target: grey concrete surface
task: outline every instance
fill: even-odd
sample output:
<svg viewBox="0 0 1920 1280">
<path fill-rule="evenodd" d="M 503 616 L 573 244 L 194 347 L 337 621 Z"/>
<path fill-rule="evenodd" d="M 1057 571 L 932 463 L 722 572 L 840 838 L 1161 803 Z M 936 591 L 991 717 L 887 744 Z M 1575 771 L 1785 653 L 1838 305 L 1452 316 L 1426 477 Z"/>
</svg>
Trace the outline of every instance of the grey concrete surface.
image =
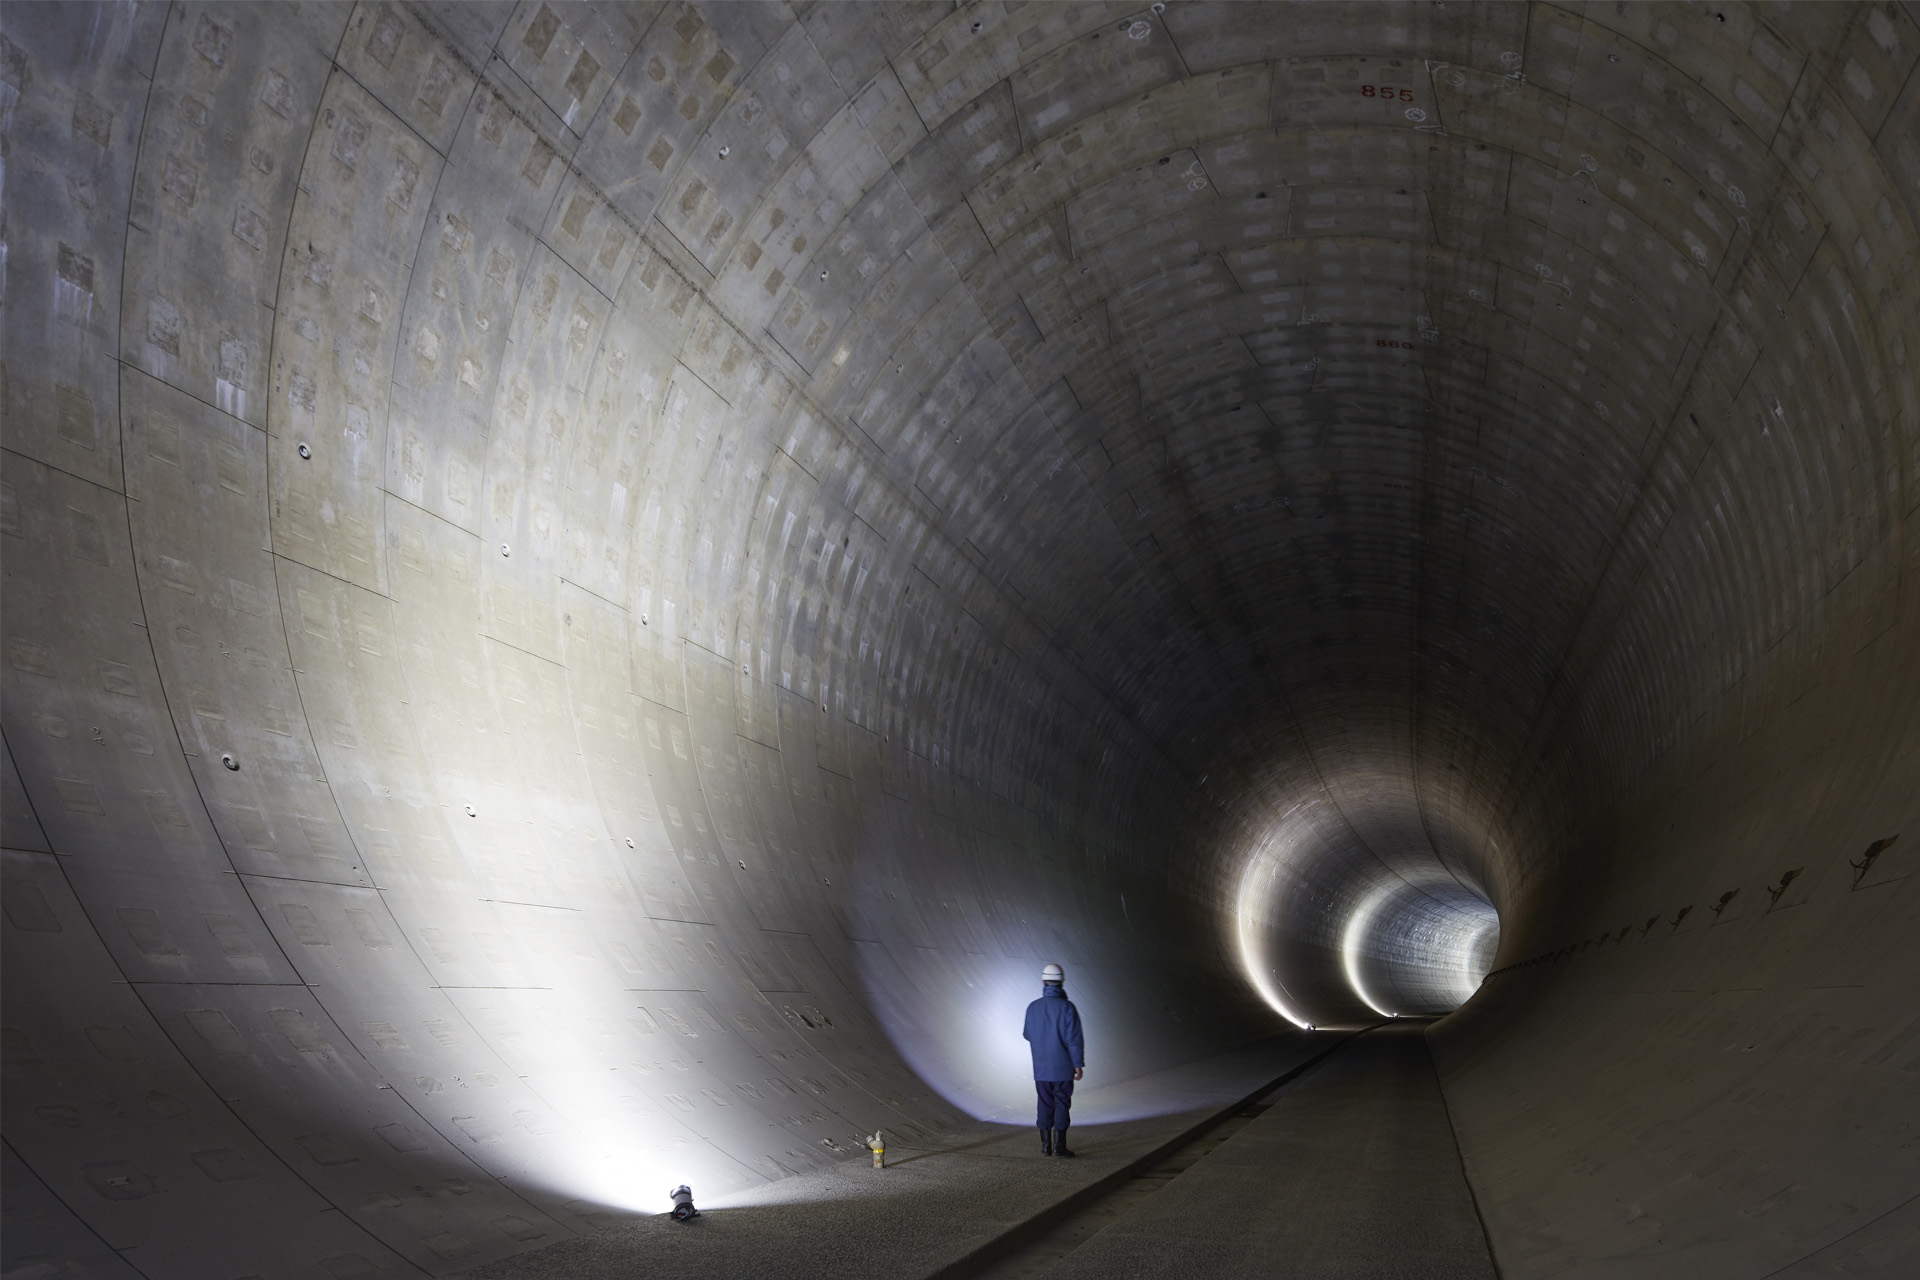
<svg viewBox="0 0 1920 1280">
<path fill-rule="evenodd" d="M 1136 1079 L 1285 1029 L 1455 1009 L 1430 1038 L 1496 1253 L 1509 1277 L 1760 1275 L 1828 1265 L 1895 1272 L 1911 1225 L 1920 1026 L 1913 859 L 1920 846 L 1920 11 L 1906 3 L 719 3 L 601 0 L 14 3 L 0 11 L 4 290 L 0 306 L 0 924 L 6 1180 L 0 1271 L 125 1268 L 151 1278 L 442 1276 L 581 1237 L 683 1178 L 723 1195 L 770 1193 L 857 1160 L 863 1132 L 936 1145 L 1024 1090 L 1019 1018 L 1043 962 L 1064 962 L 1088 1027 L 1091 1082 Z"/>
<path fill-rule="evenodd" d="M 1152 1277 L 1298 1277 L 1302 1280 L 1492 1280 L 1497 1275 L 1462 1166 L 1421 1023 L 1407 1023 L 1369 1031 L 1274 1096 L 1265 1112 L 1119 1222 L 1105 1228 L 1046 1274 L 1064 1280 L 1147 1280 Z"/>
<path fill-rule="evenodd" d="M 921 1276 L 967 1273 L 966 1265 L 1010 1233 L 1177 1140 L 1338 1041 L 1289 1037 L 1113 1085 L 1088 1089 L 1076 1097 L 1072 1161 L 1042 1158 L 1032 1125 L 970 1124 L 950 1134 L 937 1146 L 889 1145 L 885 1169 L 854 1161 L 708 1205 L 694 1223 L 676 1223 L 663 1215 L 598 1221 L 599 1233 L 478 1268 L 474 1280 L 535 1280 L 551 1276 L 595 1280 L 634 1275 L 637 1268 L 697 1280 L 742 1276 L 806 1278 L 829 1274 Z M 1135 1114 L 1143 1107 L 1174 1109 L 1126 1120 L 1103 1122 L 1096 1117 Z"/>
</svg>

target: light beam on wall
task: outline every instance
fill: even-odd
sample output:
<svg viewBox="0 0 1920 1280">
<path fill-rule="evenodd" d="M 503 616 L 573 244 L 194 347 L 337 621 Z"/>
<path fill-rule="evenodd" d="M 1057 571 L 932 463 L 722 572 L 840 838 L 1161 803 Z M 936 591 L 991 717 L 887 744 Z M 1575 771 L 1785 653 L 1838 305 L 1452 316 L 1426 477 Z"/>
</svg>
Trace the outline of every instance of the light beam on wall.
<svg viewBox="0 0 1920 1280">
<path fill-rule="evenodd" d="M 1392 896 L 1391 888 L 1383 887 L 1372 892 L 1351 915 L 1343 932 L 1341 948 L 1343 964 L 1348 981 L 1361 1001 L 1381 1016 L 1396 1017 L 1396 1013 L 1385 1007 L 1369 993 L 1361 977 L 1361 947 L 1378 908 Z"/>
<path fill-rule="evenodd" d="M 1236 933 L 1242 962 L 1250 980 L 1263 999 L 1279 1014 L 1300 1029 L 1309 1030 L 1313 1027 L 1293 1006 L 1275 969 L 1267 960 L 1263 940 L 1269 928 L 1267 921 L 1275 914 L 1273 899 L 1276 881 L 1282 866 L 1282 856 L 1275 850 L 1286 847 L 1285 838 L 1275 835 L 1250 860 L 1242 876 L 1236 898 Z"/>
</svg>

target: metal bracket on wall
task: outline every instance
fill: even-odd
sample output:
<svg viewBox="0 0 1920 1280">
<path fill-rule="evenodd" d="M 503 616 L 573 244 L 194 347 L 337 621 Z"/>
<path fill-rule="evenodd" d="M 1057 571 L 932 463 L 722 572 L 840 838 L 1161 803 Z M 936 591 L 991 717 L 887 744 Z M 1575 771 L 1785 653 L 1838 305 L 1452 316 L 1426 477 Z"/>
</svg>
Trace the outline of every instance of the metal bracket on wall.
<svg viewBox="0 0 1920 1280">
<path fill-rule="evenodd" d="M 1860 860 L 1856 861 L 1849 860 L 1849 864 L 1856 872 L 1850 889 L 1857 889 L 1881 854 L 1898 840 L 1898 833 L 1891 836 L 1877 840 L 1868 846 Z"/>
</svg>

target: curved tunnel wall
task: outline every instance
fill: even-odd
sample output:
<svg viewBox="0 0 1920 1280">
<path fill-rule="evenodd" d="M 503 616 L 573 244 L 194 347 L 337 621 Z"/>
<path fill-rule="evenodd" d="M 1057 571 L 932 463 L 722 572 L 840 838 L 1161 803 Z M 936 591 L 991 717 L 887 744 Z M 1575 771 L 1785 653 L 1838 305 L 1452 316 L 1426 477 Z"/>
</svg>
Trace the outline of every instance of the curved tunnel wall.
<svg viewBox="0 0 1920 1280">
<path fill-rule="evenodd" d="M 1844 862 L 1914 817 L 1914 239 L 1920 33 L 1899 6 L 1546 7 L 528 5 L 11 7 L 7 25 L 6 544 L 8 1248 L 188 1275 L 278 1265 L 436 1273 L 590 1229 L 600 1208 L 651 1207 L 665 1179 L 742 1190 L 839 1157 L 875 1125 L 914 1138 L 1019 1098 L 1020 1044 L 1001 1044 L 1042 960 L 1068 963 L 1105 1079 L 1168 1065 L 1296 1021 L 1327 1025 L 1455 1003 L 1434 958 L 1456 944 L 1497 976 L 1437 1042 L 1464 1149 L 1504 1263 L 1546 1275 L 1628 1226 L 1646 1257 L 1680 1256 L 1650 1224 L 1680 1217 L 1776 1266 L 1884 1216 L 1913 1177 L 1900 1148 L 1902 845 L 1885 845 L 1856 887 Z M 1810 1089 L 1860 1133 L 1779 1132 L 1768 1166 L 1847 1165 L 1850 1191 L 1817 1204 L 1721 1178 L 1730 1137 Z M 1706 1127 L 1667 1176 L 1655 1121 Z M 1702 1027 L 1773 1050 L 1701 1064 Z M 1457 942 L 1498 911 L 1500 955 Z M 1813 1077 L 1794 1057 L 1809 1035 L 1835 1057 Z M 1773 1194 L 1789 1225 L 1751 1226 Z"/>
</svg>

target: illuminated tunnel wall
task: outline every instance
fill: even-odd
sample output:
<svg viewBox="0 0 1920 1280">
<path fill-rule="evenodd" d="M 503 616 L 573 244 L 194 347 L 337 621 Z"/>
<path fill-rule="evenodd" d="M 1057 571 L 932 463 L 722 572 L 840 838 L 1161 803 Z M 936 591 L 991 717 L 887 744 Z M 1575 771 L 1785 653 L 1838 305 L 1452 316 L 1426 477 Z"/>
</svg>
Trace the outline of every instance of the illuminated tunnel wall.
<svg viewBox="0 0 1920 1280">
<path fill-rule="evenodd" d="M 604 1210 L 659 1210 L 669 1182 L 740 1194 L 844 1157 L 876 1126 L 909 1143 L 1026 1101 L 1018 1017 L 1044 961 L 1066 964 L 1097 1082 L 1140 1074 L 1283 1030 L 1466 1007 L 1432 1037 L 1469 1174 L 1507 1274 L 1743 1274 L 1879 1255 L 1916 1232 L 1913 827 L 1920 762 L 1916 530 L 1920 28 L 1905 5 L 566 4 L 7 5 L 0 49 L 6 156 L 4 557 L 6 1266 L 71 1262 L 103 1275 L 434 1275 L 592 1230 Z"/>
</svg>

